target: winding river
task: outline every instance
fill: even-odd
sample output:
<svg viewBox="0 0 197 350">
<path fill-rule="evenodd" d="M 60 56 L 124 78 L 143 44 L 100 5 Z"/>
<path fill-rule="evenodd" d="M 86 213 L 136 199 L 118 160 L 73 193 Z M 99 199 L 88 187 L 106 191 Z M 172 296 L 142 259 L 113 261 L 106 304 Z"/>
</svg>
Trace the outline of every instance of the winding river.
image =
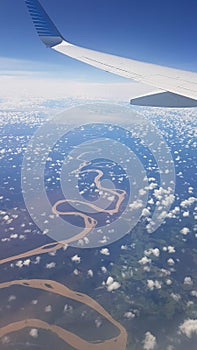
<svg viewBox="0 0 197 350">
<path fill-rule="evenodd" d="M 15 280 L 8 282 L 0 283 L 0 289 L 9 288 L 12 286 L 17 285 L 27 288 L 34 288 L 66 297 L 84 304 L 95 310 L 119 330 L 119 335 L 110 339 L 103 341 L 91 342 L 87 341 L 73 333 L 59 326 L 49 324 L 42 320 L 29 318 L 12 323 L 0 328 L 0 337 L 2 337 L 25 328 L 30 327 L 44 329 L 50 331 L 77 350 L 125 350 L 127 341 L 127 333 L 124 327 L 120 323 L 113 319 L 109 313 L 98 303 L 88 295 L 74 291 L 62 284 L 52 280 L 36 279 L 30 279 L 26 280 Z M 111 214 L 118 213 L 121 205 L 126 195 L 124 190 L 117 189 L 115 190 L 102 187 L 101 183 L 101 179 L 103 175 L 103 171 L 96 169 L 91 169 L 84 172 L 91 172 L 95 173 L 94 182 L 98 189 L 112 194 L 117 199 L 113 209 L 103 209 L 91 203 L 68 199 L 59 200 L 52 206 L 52 212 L 57 215 L 63 215 L 80 216 L 84 222 L 84 229 L 78 234 L 68 239 L 58 242 L 53 242 L 25 252 L 20 254 L 8 257 L 4 259 L 0 260 L 0 265 L 11 262 L 15 260 L 22 259 L 36 255 L 48 253 L 60 249 L 68 244 L 83 238 L 97 225 L 97 221 L 92 217 L 81 212 L 66 212 L 58 210 L 58 206 L 64 203 L 79 203 L 87 205 L 98 212 L 103 212 Z"/>
</svg>

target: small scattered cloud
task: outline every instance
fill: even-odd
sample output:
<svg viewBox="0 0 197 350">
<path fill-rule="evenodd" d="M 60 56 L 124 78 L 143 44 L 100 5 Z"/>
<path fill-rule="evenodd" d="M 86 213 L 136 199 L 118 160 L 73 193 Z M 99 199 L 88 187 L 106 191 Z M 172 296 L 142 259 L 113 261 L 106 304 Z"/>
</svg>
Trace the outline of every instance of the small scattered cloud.
<svg viewBox="0 0 197 350">
<path fill-rule="evenodd" d="M 47 313 L 52 311 L 52 309 L 51 305 L 47 305 L 45 308 L 45 312 L 47 312 Z"/>
<path fill-rule="evenodd" d="M 109 249 L 107 248 L 102 248 L 100 251 L 101 254 L 104 255 L 109 256 L 110 254 Z"/>
<path fill-rule="evenodd" d="M 79 263 L 80 263 L 81 259 L 77 254 L 72 257 L 71 258 L 72 262 Z"/>
<path fill-rule="evenodd" d="M 180 232 L 181 234 L 186 235 L 190 232 L 190 229 L 187 227 L 185 227 L 181 229 Z"/>
<path fill-rule="evenodd" d="M 55 262 L 51 262 L 46 264 L 46 268 L 49 269 L 55 268 L 56 264 Z"/>
<path fill-rule="evenodd" d="M 120 284 L 119 282 L 115 281 L 114 281 L 113 277 L 109 276 L 106 282 L 107 291 L 110 292 L 114 290 L 115 290 L 119 289 L 121 285 Z"/>
<path fill-rule="evenodd" d="M 197 334 L 197 319 L 188 319 L 184 321 L 179 327 L 180 330 L 182 334 L 186 335 L 189 338 L 191 338 L 193 334 Z"/>
<path fill-rule="evenodd" d="M 144 346 L 143 344 L 143 349 L 148 350 L 154 350 L 157 344 L 156 339 L 156 338 L 152 333 L 148 331 L 148 332 L 145 333 L 145 338 L 143 342 Z"/>
<path fill-rule="evenodd" d="M 38 330 L 34 328 L 32 328 L 29 333 L 30 336 L 34 338 L 37 338 L 38 336 Z"/>
<path fill-rule="evenodd" d="M 192 278 L 190 276 L 186 276 L 184 279 L 184 285 L 187 285 L 192 286 L 193 284 Z"/>
</svg>

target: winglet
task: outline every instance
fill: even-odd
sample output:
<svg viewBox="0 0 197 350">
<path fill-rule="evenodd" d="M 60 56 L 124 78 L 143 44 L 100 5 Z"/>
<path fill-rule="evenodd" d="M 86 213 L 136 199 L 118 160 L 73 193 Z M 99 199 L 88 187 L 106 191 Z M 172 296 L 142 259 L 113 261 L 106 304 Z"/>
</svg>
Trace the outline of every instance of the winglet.
<svg viewBox="0 0 197 350">
<path fill-rule="evenodd" d="M 28 9 L 31 16 L 37 32 L 40 38 L 44 44 L 48 47 L 52 47 L 59 44 L 64 40 L 60 33 L 56 27 L 43 8 L 38 0 L 25 0 Z"/>
</svg>

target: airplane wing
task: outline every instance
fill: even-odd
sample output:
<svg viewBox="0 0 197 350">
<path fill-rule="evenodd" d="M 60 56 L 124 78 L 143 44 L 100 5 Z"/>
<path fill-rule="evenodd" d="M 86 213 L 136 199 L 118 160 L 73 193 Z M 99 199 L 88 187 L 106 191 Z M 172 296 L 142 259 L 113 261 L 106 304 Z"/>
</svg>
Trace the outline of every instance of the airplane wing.
<svg viewBox="0 0 197 350">
<path fill-rule="evenodd" d="M 141 96 L 135 99 L 131 100 L 131 104 L 147 106 L 170 107 L 193 107 L 197 106 L 197 73 L 193 72 L 180 70 L 162 66 L 121 57 L 77 46 L 65 40 L 45 11 L 38 0 L 25 0 L 28 9 L 38 34 L 43 43 L 48 47 L 54 50 L 78 60 L 103 70 L 156 88 L 157 93 Z"/>
</svg>

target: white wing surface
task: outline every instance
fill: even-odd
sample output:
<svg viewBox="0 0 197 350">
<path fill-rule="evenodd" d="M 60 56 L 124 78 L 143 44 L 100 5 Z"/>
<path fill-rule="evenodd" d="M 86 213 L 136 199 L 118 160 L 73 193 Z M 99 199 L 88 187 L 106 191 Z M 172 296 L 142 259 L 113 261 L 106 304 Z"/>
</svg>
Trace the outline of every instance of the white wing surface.
<svg viewBox="0 0 197 350">
<path fill-rule="evenodd" d="M 44 10 L 38 0 L 24 0 L 27 6 L 39 36 L 46 46 L 54 50 L 78 60 L 108 72 L 142 83 L 155 87 L 158 92 L 153 95 L 142 96 L 131 101 L 132 104 L 140 105 L 153 106 L 178 107 L 192 107 L 197 106 L 197 73 L 193 72 L 180 70 L 176 69 L 130 59 L 112 55 L 81 47 L 70 43 L 64 39 Z"/>
</svg>

